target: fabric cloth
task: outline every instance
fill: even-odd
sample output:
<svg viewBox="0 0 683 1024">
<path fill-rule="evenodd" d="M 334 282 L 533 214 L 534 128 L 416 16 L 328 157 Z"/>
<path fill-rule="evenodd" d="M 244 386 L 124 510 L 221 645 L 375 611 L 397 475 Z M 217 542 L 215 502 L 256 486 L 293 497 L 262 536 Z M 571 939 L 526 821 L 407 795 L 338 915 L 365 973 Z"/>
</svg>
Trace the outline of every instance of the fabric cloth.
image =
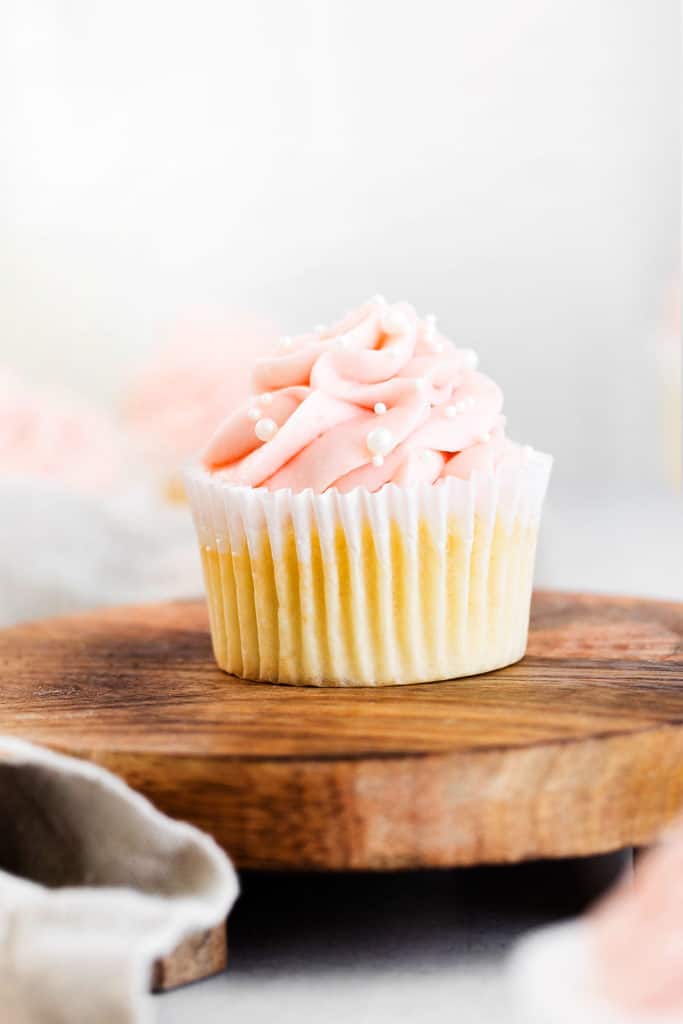
<svg viewBox="0 0 683 1024">
<path fill-rule="evenodd" d="M 170 820 L 119 779 L 99 767 L 66 757 L 15 739 L 0 737 L 0 1021 L 9 1024 L 145 1024 L 155 1017 L 149 986 L 153 961 L 172 952 L 183 939 L 222 922 L 238 894 L 237 878 L 229 861 L 213 840 L 190 825 Z"/>
</svg>

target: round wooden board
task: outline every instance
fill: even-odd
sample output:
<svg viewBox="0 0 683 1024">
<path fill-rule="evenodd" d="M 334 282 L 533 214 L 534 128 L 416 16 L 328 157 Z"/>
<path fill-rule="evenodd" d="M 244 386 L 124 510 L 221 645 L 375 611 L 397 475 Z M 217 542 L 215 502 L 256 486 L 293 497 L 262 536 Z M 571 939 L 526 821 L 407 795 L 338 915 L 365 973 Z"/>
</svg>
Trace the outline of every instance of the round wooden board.
<svg viewBox="0 0 683 1024">
<path fill-rule="evenodd" d="M 527 858 L 584 855 L 647 843 L 683 804 L 683 604 L 554 593 L 535 594 L 529 650 L 524 661 L 495 673 L 448 682 L 377 689 L 314 689 L 257 684 L 226 676 L 213 665 L 203 603 L 183 603 L 111 610 L 29 624 L 0 632 L 0 730 L 93 760 L 119 773 L 163 809 L 212 833 L 242 868 L 373 869 L 511 862 Z"/>
</svg>

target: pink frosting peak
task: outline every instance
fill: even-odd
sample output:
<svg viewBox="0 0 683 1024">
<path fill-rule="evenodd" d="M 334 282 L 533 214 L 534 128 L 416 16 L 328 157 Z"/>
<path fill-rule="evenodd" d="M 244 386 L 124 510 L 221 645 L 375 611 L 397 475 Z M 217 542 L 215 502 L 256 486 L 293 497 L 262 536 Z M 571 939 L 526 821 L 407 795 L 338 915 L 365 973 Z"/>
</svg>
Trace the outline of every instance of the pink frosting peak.
<svg viewBox="0 0 683 1024">
<path fill-rule="evenodd" d="M 404 485 L 434 481 L 450 475 L 468 478 L 474 469 L 492 470 L 501 460 L 518 459 L 522 450 L 504 437 L 503 394 L 494 382 L 476 370 L 476 355 L 470 349 L 459 349 L 437 331 L 433 316 L 421 320 L 412 306 L 405 303 L 390 304 L 377 296 L 332 326 L 292 338 L 281 338 L 274 354 L 257 362 L 252 375 L 253 396 L 221 425 L 203 454 L 204 465 L 232 484 L 321 493 L 333 487 L 344 493 L 360 486 L 374 492 L 389 482 Z"/>
</svg>

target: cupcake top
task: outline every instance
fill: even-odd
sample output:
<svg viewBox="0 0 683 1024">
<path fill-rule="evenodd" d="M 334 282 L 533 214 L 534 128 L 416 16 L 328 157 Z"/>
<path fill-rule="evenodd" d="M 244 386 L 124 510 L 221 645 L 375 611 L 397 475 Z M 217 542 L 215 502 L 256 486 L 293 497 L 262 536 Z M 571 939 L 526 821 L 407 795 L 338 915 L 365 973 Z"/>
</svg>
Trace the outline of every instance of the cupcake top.
<svg viewBox="0 0 683 1024">
<path fill-rule="evenodd" d="M 276 353 L 257 362 L 252 374 L 252 396 L 220 426 L 202 456 L 205 467 L 235 485 L 322 493 L 333 487 L 344 493 L 359 486 L 375 492 L 388 483 L 409 486 L 451 476 L 469 478 L 473 470 L 493 471 L 501 461 L 519 461 L 529 453 L 505 438 L 502 391 L 490 378 L 477 371 L 476 352 L 459 348 L 438 332 L 433 315 L 423 318 L 407 303 L 389 304 L 379 295 L 333 325 L 295 337 L 281 337 Z"/>
</svg>

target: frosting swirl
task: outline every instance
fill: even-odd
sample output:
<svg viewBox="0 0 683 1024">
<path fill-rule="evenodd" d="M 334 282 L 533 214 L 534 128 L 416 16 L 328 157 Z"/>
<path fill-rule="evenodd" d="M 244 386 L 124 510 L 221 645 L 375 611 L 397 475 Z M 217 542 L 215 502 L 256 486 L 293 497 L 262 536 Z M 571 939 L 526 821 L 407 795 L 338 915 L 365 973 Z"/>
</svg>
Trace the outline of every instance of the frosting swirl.
<svg viewBox="0 0 683 1024">
<path fill-rule="evenodd" d="M 318 493 L 333 487 L 344 493 L 359 486 L 374 492 L 389 482 L 401 485 L 431 482 L 450 475 L 468 478 L 474 469 L 492 470 L 501 460 L 518 459 L 523 450 L 505 438 L 502 390 L 489 378 L 476 370 L 476 355 L 471 350 L 458 348 L 437 331 L 433 316 L 421 320 L 412 306 L 405 303 L 390 304 L 377 296 L 332 326 L 292 338 L 281 338 L 275 355 L 257 361 L 252 377 L 253 398 L 233 413 L 219 428 L 204 452 L 203 463 L 230 483 L 270 489 L 288 488 L 296 492 L 309 488 Z"/>
</svg>

